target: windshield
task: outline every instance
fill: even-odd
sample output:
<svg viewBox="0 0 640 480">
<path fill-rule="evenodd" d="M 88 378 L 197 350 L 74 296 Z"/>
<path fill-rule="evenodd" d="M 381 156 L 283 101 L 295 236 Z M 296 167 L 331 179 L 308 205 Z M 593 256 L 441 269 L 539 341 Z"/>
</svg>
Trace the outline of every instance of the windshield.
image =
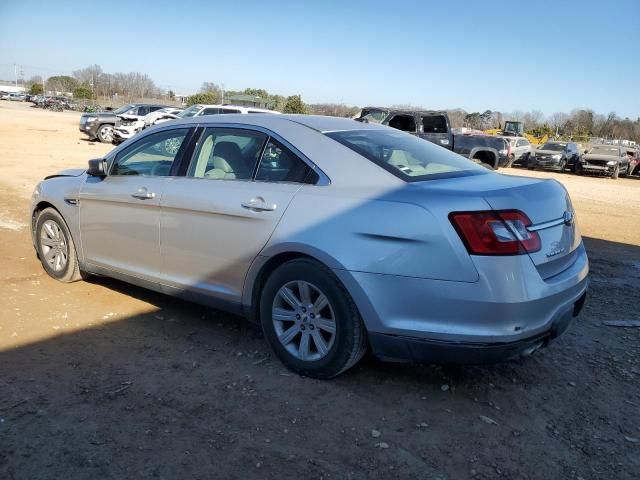
<svg viewBox="0 0 640 480">
<path fill-rule="evenodd" d="M 133 109 L 133 105 L 129 104 L 128 104 L 121 107 L 114 111 L 112 112 L 115 114 L 123 114 L 130 110 L 132 107 Z"/>
<path fill-rule="evenodd" d="M 595 146 L 588 152 L 591 154 L 596 154 L 614 156 L 618 156 L 620 155 L 620 151 L 618 147 L 606 146 Z"/>
<path fill-rule="evenodd" d="M 189 107 L 176 115 L 180 118 L 186 118 L 195 116 L 200 110 L 203 107 L 200 105 L 191 105 L 193 106 Z"/>
<path fill-rule="evenodd" d="M 408 182 L 484 173 L 488 173 L 488 170 L 472 161 L 434 144 L 406 133 L 384 130 L 351 130 L 326 133 L 327 136 L 335 140 L 400 178 Z"/>
<path fill-rule="evenodd" d="M 539 148 L 541 149 L 539 150 L 545 150 L 562 152 L 566 148 L 567 144 L 563 143 L 548 143 Z"/>
</svg>

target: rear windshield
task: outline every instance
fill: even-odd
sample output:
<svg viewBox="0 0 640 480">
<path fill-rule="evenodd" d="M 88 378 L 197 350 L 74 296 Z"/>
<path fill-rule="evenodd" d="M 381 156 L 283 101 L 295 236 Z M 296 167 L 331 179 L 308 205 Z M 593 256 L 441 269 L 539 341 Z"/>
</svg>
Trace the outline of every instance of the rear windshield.
<svg viewBox="0 0 640 480">
<path fill-rule="evenodd" d="M 445 117 L 441 115 L 428 115 L 422 117 L 423 129 L 423 133 L 447 133 L 447 127 Z"/>
<path fill-rule="evenodd" d="M 326 133 L 326 135 L 400 178 L 408 182 L 418 181 L 486 173 L 490 172 L 483 167 L 463 157 L 437 145 L 409 134 L 386 130 L 355 130 L 332 132 Z"/>
</svg>

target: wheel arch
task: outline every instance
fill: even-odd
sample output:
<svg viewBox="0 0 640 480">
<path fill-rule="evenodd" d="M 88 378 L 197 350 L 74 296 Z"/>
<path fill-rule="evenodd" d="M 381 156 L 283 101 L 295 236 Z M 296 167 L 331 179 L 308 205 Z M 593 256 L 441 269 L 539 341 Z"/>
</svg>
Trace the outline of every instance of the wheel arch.
<svg viewBox="0 0 640 480">
<path fill-rule="evenodd" d="M 283 264 L 291 260 L 302 258 L 312 260 L 319 263 L 332 270 L 337 269 L 343 270 L 344 266 L 333 257 L 320 250 L 307 245 L 291 244 L 285 244 L 280 246 L 267 249 L 254 259 L 245 278 L 242 296 L 242 302 L 243 312 L 248 319 L 253 322 L 259 322 L 259 295 L 266 281 L 273 271 Z M 353 294 L 340 279 L 343 286 L 353 298 Z"/>
<path fill-rule="evenodd" d="M 499 157 L 497 150 L 492 148 L 484 147 L 477 147 L 472 149 L 469 155 L 470 160 L 475 158 L 483 163 L 489 165 L 495 169 L 499 168 L 498 167 Z M 486 157 L 490 154 L 493 158 L 493 164 L 490 163 L 483 160 L 483 157 Z M 481 157 L 476 158 L 476 155 L 481 154 Z"/>
<path fill-rule="evenodd" d="M 45 199 L 41 199 L 33 206 L 31 214 L 31 233 L 32 243 L 37 253 L 36 238 L 36 224 L 39 214 L 47 208 L 51 208 L 59 214 L 65 223 L 73 241 L 75 246 L 79 261 L 82 261 L 83 255 L 80 240 L 80 233 L 76 229 L 76 225 L 70 222 L 68 217 L 65 213 L 65 209 L 59 207 L 50 201 Z M 78 208 L 74 206 L 73 208 Z"/>
</svg>

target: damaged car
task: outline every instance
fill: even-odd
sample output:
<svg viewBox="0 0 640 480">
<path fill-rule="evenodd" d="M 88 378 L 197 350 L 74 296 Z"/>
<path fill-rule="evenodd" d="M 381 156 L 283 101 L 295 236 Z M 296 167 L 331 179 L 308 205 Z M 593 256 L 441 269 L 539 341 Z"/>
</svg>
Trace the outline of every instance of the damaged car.
<svg viewBox="0 0 640 480">
<path fill-rule="evenodd" d="M 113 129 L 113 144 L 119 144 L 127 140 L 146 128 L 155 124 L 161 119 L 172 119 L 184 109 L 169 107 L 165 107 L 151 112 L 145 115 L 127 114 L 120 114 Z"/>
<path fill-rule="evenodd" d="M 578 175 L 590 174 L 610 177 L 615 180 L 620 176 L 624 177 L 631 174 L 631 164 L 626 149 L 620 147 L 615 145 L 597 145 L 586 151 L 577 164 L 576 171 Z"/>
</svg>

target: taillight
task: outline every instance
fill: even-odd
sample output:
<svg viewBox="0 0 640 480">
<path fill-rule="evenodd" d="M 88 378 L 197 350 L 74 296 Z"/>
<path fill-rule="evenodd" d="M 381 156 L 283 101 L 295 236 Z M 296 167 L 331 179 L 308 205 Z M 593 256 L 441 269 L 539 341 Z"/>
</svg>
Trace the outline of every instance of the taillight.
<svg viewBox="0 0 640 480">
<path fill-rule="evenodd" d="M 531 221 L 523 212 L 515 210 L 500 211 L 453 212 L 449 216 L 450 220 L 460 236 L 470 254 L 479 255 L 514 255 L 530 253 L 540 250 L 541 245 L 540 238 L 537 232 L 529 232 L 526 227 L 531 225 Z"/>
</svg>

